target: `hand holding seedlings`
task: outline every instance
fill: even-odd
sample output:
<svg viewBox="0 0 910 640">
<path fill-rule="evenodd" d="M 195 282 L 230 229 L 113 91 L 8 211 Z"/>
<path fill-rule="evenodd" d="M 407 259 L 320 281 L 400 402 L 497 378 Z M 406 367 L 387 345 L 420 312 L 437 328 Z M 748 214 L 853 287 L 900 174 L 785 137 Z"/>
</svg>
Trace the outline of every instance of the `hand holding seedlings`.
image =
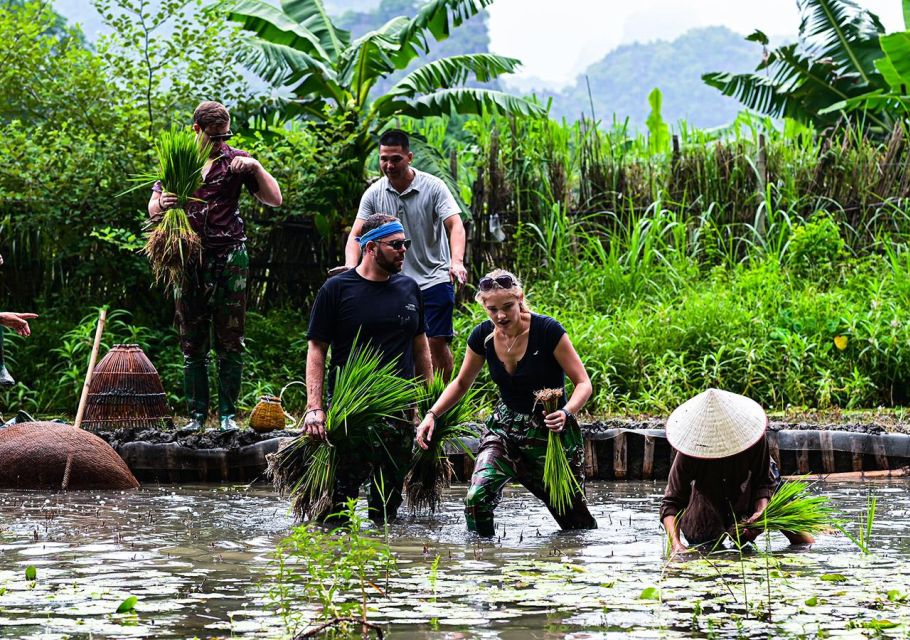
<svg viewBox="0 0 910 640">
<path fill-rule="evenodd" d="M 433 413 L 427 413 L 418 427 L 416 431 L 416 441 L 419 447 L 426 451 L 430 448 L 428 443 L 432 440 L 435 424 L 435 417 Z"/>
<path fill-rule="evenodd" d="M 319 441 L 326 441 L 325 422 L 326 415 L 323 409 L 315 408 L 307 411 L 304 420 L 304 429 L 306 433 L 312 440 Z"/>
<path fill-rule="evenodd" d="M 31 332 L 27 321 L 38 317 L 38 315 L 33 313 L 0 312 L 0 325 L 11 329 L 21 336 L 29 336 Z"/>
<path fill-rule="evenodd" d="M 567 423 L 567 414 L 561 408 L 559 410 L 549 413 L 544 418 L 544 423 L 547 428 L 555 432 L 562 432 Z"/>
<path fill-rule="evenodd" d="M 174 208 L 178 206 L 178 197 L 175 193 L 163 192 L 158 199 L 159 211 L 161 213 Z"/>
</svg>

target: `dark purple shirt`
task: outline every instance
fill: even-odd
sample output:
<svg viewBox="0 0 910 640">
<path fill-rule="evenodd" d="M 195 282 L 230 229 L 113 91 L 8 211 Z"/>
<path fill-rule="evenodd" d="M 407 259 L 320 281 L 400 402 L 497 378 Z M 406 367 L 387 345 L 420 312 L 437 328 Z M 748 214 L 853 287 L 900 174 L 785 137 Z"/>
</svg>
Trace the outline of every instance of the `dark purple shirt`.
<svg viewBox="0 0 910 640">
<path fill-rule="evenodd" d="M 231 147 L 225 143 L 220 143 L 219 154 L 208 171 L 202 185 L 192 196 L 199 199 L 188 202 L 185 209 L 192 227 L 200 236 L 206 249 L 218 251 L 226 250 L 246 241 L 244 222 L 240 216 L 239 199 L 244 185 L 252 195 L 258 190 L 258 183 L 252 174 L 236 174 L 230 170 L 231 161 L 236 157 L 251 157 L 248 153 Z M 163 190 L 160 182 L 156 182 L 152 190 L 159 193 Z"/>
</svg>

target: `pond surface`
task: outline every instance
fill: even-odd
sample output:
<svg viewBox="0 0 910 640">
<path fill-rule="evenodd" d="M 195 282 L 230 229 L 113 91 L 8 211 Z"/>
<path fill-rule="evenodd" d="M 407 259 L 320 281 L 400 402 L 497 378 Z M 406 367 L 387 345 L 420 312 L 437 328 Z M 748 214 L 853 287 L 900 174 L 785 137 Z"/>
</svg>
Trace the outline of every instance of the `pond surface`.
<svg viewBox="0 0 910 640">
<path fill-rule="evenodd" d="M 590 483 L 589 500 L 600 530 L 560 533 L 542 505 L 519 488 L 509 488 L 497 512 L 499 538 L 485 542 L 466 534 L 460 502 L 465 487 L 453 487 L 437 517 L 406 517 L 389 531 L 400 572 L 389 581 L 387 598 L 374 594 L 371 619 L 384 624 L 390 638 L 478 639 L 671 637 L 908 637 L 910 628 L 910 481 L 831 484 L 823 487 L 841 509 L 855 518 L 864 513 L 870 488 L 879 500 L 873 539 L 875 554 L 864 556 L 842 535 L 824 535 L 811 549 L 795 550 L 777 533 L 770 538 L 773 555 L 724 553 L 705 559 L 667 563 L 662 558 L 663 536 L 656 517 L 663 482 Z M 265 487 L 151 486 L 128 492 L 0 492 L 0 638 L 279 638 L 286 633 L 267 592 L 270 553 L 292 525 L 285 502 Z M 118 605 L 131 595 L 137 598 L 135 613 L 115 614 Z M 36 580 L 25 579 L 28 566 L 36 567 Z M 430 565 L 440 556 L 435 577 Z"/>
</svg>

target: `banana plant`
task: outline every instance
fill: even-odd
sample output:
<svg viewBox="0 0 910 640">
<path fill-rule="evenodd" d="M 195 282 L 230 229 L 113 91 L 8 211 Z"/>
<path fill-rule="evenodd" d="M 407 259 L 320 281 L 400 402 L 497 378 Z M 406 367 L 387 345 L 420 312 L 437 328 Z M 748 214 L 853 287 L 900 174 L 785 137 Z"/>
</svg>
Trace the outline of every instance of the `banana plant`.
<svg viewBox="0 0 910 640">
<path fill-rule="evenodd" d="M 320 121 L 343 114 L 352 128 L 354 148 L 347 150 L 366 161 L 377 134 L 399 115 L 420 118 L 451 114 L 477 114 L 485 112 L 525 116 L 545 116 L 543 108 L 532 102 L 500 91 L 463 86 L 472 78 L 482 83 L 517 70 L 520 60 L 486 53 L 463 54 L 443 58 L 414 68 L 382 95 L 373 95 L 377 81 L 399 70 L 407 69 L 414 59 L 428 52 L 432 40 L 441 41 L 463 22 L 486 8 L 494 0 L 429 0 L 414 17 L 399 16 L 355 40 L 350 33 L 336 26 L 328 15 L 322 0 L 282 0 L 279 9 L 265 0 L 224 0 L 221 5 L 228 18 L 250 33 L 251 52 L 246 61 L 247 67 L 289 97 L 276 100 L 271 106 L 282 118 L 299 117 Z"/>
<path fill-rule="evenodd" d="M 822 128 L 835 124 L 843 115 L 834 106 L 872 91 L 884 89 L 887 85 L 875 62 L 883 56 L 879 40 L 885 30 L 878 17 L 851 0 L 798 0 L 801 17 L 798 43 L 784 45 L 768 52 L 769 39 L 758 29 L 746 39 L 762 44 L 764 51 L 763 59 L 753 73 L 737 74 L 718 72 L 704 74 L 702 78 L 707 84 L 740 101 L 748 108 L 775 117 L 787 117 Z M 874 113 L 868 113 L 863 121 L 879 126 L 887 126 L 886 122 Z"/>
</svg>

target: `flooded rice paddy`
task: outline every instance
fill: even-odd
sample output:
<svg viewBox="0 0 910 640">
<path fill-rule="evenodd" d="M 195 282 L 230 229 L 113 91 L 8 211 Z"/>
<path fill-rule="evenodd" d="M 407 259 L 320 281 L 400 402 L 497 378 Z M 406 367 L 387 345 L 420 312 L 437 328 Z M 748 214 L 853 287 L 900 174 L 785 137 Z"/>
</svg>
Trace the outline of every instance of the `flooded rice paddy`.
<svg viewBox="0 0 910 640">
<path fill-rule="evenodd" d="M 667 637 L 909 637 L 910 625 L 910 482 L 828 484 L 824 489 L 845 512 L 857 518 L 865 509 L 870 488 L 880 500 L 872 540 L 876 552 L 863 556 L 843 535 L 823 535 L 811 549 L 791 549 L 782 535 L 771 536 L 772 555 L 724 553 L 690 561 L 666 563 L 662 558 L 663 538 L 656 515 L 663 484 L 655 482 L 591 483 L 588 498 L 601 527 L 596 531 L 560 533 L 541 504 L 518 488 L 508 490 L 497 512 L 499 537 L 486 542 L 466 534 L 460 502 L 464 486 L 453 487 L 438 517 L 406 517 L 390 528 L 391 545 L 398 558 L 398 573 L 388 579 L 386 598 L 372 593 L 371 620 L 382 624 L 391 638 L 485 639 Z M 150 486 L 129 492 L 74 492 L 68 493 L 0 492 L 0 638 L 275 638 L 287 636 L 282 621 L 268 595 L 270 554 L 292 525 L 286 502 L 264 487 Z M 136 597 L 135 612 L 116 613 L 118 606 L 130 596 Z M 313 606 L 302 601 L 295 609 L 305 615 Z"/>
</svg>

